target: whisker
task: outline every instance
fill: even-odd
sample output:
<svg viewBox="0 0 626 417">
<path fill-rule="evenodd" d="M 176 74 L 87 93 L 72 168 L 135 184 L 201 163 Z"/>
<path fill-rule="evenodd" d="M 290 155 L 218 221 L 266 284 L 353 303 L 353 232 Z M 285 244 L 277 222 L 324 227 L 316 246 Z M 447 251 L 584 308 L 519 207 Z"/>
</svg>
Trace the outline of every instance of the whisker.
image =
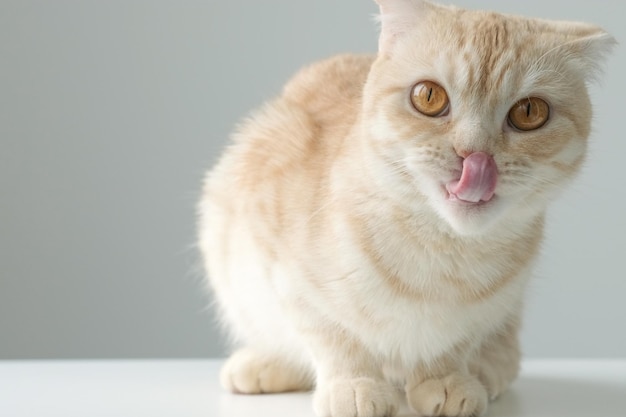
<svg viewBox="0 0 626 417">
<path fill-rule="evenodd" d="M 535 181 L 535 184 L 542 184 L 556 187 L 560 184 L 546 178 L 542 178 L 522 171 L 518 171 L 510 172 L 510 171 L 506 174 L 512 174 L 515 176 L 513 177 L 506 176 L 506 181 L 513 183 L 516 185 L 522 186 L 528 189 L 535 188 L 532 186 L 534 185 L 515 177 L 524 177 L 524 179 L 531 179 Z"/>
</svg>

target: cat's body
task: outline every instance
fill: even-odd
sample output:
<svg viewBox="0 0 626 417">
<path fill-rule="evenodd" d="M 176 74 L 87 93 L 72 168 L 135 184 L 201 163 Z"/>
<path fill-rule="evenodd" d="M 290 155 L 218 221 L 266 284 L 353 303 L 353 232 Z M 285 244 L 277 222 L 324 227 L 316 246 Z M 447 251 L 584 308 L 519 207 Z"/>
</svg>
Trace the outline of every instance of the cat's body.
<svg viewBox="0 0 626 417">
<path fill-rule="evenodd" d="M 545 209 L 553 194 L 576 173 L 584 157 L 591 116 L 585 83 L 598 58 L 613 42 L 603 31 L 588 25 L 544 22 L 441 7 L 417 0 L 381 0 L 382 28 L 379 56 L 340 56 L 308 67 L 287 84 L 283 93 L 242 125 L 225 155 L 209 175 L 200 209 L 200 244 L 220 310 L 236 342 L 244 347 L 232 356 L 223 369 L 221 382 L 236 393 L 276 392 L 316 387 L 314 405 L 319 416 L 385 416 L 397 411 L 397 388 L 404 388 L 411 408 L 423 415 L 470 415 L 484 412 L 488 397 L 497 397 L 517 374 L 519 355 L 517 335 L 525 287 L 541 241 Z M 511 126 L 519 121 L 512 109 L 525 98 L 537 96 L 550 106 L 543 125 L 522 131 Z M 423 81 L 437 83 L 428 91 L 426 107 L 441 90 L 447 107 L 437 114 L 428 114 L 413 86 Z M 524 101 L 525 124 L 534 122 L 531 106 Z"/>
</svg>

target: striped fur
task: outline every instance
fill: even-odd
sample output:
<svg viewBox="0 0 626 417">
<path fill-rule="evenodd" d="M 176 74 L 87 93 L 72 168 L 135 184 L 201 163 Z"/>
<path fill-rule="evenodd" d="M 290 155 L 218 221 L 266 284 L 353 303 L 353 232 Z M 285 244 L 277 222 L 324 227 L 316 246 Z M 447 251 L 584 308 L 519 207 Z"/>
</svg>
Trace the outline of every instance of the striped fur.
<svg viewBox="0 0 626 417">
<path fill-rule="evenodd" d="M 403 388 L 410 406 L 421 415 L 467 416 L 484 412 L 488 399 L 499 395 L 516 375 L 520 356 L 517 337 L 525 287 L 540 246 L 546 206 L 578 170 L 584 159 L 592 112 L 586 86 L 614 40 L 599 28 L 580 23 L 554 22 L 439 6 L 422 0 L 380 0 L 382 29 L 378 56 L 340 56 L 306 67 L 286 85 L 283 92 L 242 123 L 219 163 L 208 173 L 199 210 L 199 242 L 219 310 L 236 346 L 241 347 L 223 367 L 222 382 L 229 389 L 247 394 L 315 388 L 314 406 L 319 416 L 387 416 L 398 411 L 397 388 Z M 448 200 L 444 185 L 459 175 L 461 155 L 479 151 L 493 155 L 499 170 L 495 198 L 485 205 L 468 205 Z M 551 120 L 539 130 L 521 133 L 506 125 L 507 112 L 520 98 L 539 96 L 551 105 Z M 444 86 L 450 99 L 450 113 L 435 119 L 418 114 L 410 105 L 411 86 L 426 79 Z"/>
</svg>

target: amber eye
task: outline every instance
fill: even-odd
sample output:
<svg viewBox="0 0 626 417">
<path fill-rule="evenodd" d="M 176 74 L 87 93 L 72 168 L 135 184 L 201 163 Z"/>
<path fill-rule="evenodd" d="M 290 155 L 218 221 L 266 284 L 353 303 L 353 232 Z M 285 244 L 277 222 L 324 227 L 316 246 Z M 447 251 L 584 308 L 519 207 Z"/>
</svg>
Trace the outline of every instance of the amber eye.
<svg viewBox="0 0 626 417">
<path fill-rule="evenodd" d="M 427 116 L 434 117 L 443 115 L 448 108 L 449 104 L 449 100 L 446 92 L 442 86 L 430 81 L 422 81 L 414 86 L 411 93 L 411 101 L 416 110 Z"/>
<path fill-rule="evenodd" d="M 519 101 L 509 110 L 508 118 L 510 125 L 515 128 L 522 131 L 529 131 L 537 129 L 543 126 L 548 121 L 550 114 L 550 108 L 547 102 L 539 98 L 531 97 Z"/>
</svg>

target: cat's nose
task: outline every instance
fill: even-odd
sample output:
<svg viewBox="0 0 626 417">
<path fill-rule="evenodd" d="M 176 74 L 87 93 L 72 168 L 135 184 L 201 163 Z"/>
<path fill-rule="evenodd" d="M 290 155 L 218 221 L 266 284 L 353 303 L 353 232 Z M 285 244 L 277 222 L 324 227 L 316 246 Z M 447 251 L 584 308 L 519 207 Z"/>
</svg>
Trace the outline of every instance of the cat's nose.
<svg viewBox="0 0 626 417">
<path fill-rule="evenodd" d="M 470 155 L 476 152 L 476 150 L 470 149 L 468 149 L 464 147 L 459 146 L 455 144 L 453 147 L 457 155 L 464 159 L 468 157 Z"/>
<path fill-rule="evenodd" d="M 453 148 L 456 154 L 464 160 L 471 155 L 477 153 L 483 153 L 492 156 L 493 154 L 488 146 L 470 146 L 454 144 Z"/>
<path fill-rule="evenodd" d="M 469 120 L 461 122 L 452 137 L 451 144 L 456 154 L 461 158 L 465 159 L 473 153 L 481 152 L 492 155 L 497 148 L 498 138 L 498 132 L 491 131 L 489 126 Z"/>
</svg>

